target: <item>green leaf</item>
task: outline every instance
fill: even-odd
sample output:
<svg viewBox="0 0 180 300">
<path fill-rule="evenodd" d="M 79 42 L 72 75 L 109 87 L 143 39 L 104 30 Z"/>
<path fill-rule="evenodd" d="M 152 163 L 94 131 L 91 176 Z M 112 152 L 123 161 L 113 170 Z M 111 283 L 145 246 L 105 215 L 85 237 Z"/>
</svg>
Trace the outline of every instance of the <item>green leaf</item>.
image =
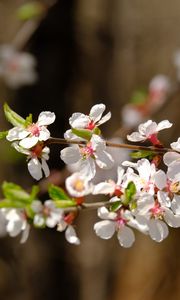
<svg viewBox="0 0 180 300">
<path fill-rule="evenodd" d="M 132 199 L 136 192 L 136 187 L 134 183 L 135 182 L 130 181 L 132 182 L 129 182 L 126 189 L 125 190 L 125 200 L 124 198 L 123 203 L 124 205 L 128 205 Z"/>
<path fill-rule="evenodd" d="M 0 140 L 3 139 L 7 136 L 8 132 L 9 131 L 2 131 L 4 132 L 0 132 Z"/>
<path fill-rule="evenodd" d="M 27 116 L 25 122 L 25 126 L 27 127 L 33 123 L 32 118 L 32 114 L 29 114 L 29 116 Z"/>
<path fill-rule="evenodd" d="M 137 105 L 142 104 L 144 104 L 147 100 L 147 91 L 145 89 L 141 89 L 136 91 L 135 91 L 132 96 L 130 100 L 130 102 Z"/>
<path fill-rule="evenodd" d="M 67 195 L 63 189 L 59 187 L 52 184 L 51 184 L 48 189 L 48 191 L 49 195 L 52 200 L 71 200 L 71 198 Z"/>
<path fill-rule="evenodd" d="M 21 6 L 17 11 L 17 16 L 20 20 L 25 21 L 39 16 L 44 12 L 44 8 L 42 4 L 37 1 L 34 1 L 27 3 Z"/>
<path fill-rule="evenodd" d="M 31 198 L 29 194 L 18 185 L 17 185 L 13 183 L 4 182 L 2 186 L 2 190 L 4 195 L 7 200 L 11 200 L 16 202 L 25 203 L 29 203 L 31 202 Z"/>
<path fill-rule="evenodd" d="M 117 202 L 112 202 L 112 204 L 110 208 L 110 210 L 114 212 L 115 211 L 119 209 L 122 204 L 121 201 L 115 201 Z"/>
<path fill-rule="evenodd" d="M 0 208 L 24 208 L 25 206 L 26 205 L 22 202 L 9 200 L 10 199 L 4 199 L 6 200 L 1 200 L 0 203 Z"/>
<path fill-rule="evenodd" d="M 32 201 L 36 199 L 37 197 L 38 192 L 39 194 L 39 186 L 35 185 L 32 187 L 32 188 L 30 196 L 30 198 Z"/>
<path fill-rule="evenodd" d="M 80 129 L 72 128 L 72 133 L 79 137 L 89 141 L 91 139 L 93 132 L 91 130 L 85 129 Z"/>
<path fill-rule="evenodd" d="M 130 153 L 130 156 L 135 159 L 138 159 L 148 157 L 154 155 L 154 152 L 150 150 L 139 150 L 141 151 L 137 151 Z"/>
<path fill-rule="evenodd" d="M 101 130 L 97 127 L 96 126 L 93 130 L 93 133 L 97 135 L 101 135 Z"/>
<path fill-rule="evenodd" d="M 77 205 L 76 201 L 72 199 L 73 200 L 55 200 L 54 202 L 57 208 L 65 208 L 77 206 Z"/>
<path fill-rule="evenodd" d="M 4 106 L 4 112 L 7 119 L 13 126 L 24 127 L 25 127 L 26 123 L 26 120 L 20 116 L 9 107 L 7 103 L 5 103 Z"/>
</svg>

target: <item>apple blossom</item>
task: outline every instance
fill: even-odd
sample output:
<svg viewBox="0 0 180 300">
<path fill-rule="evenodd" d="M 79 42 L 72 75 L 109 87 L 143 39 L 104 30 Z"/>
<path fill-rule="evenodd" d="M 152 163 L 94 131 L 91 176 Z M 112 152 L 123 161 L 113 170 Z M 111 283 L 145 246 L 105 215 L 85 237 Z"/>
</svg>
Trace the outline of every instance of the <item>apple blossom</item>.
<svg viewBox="0 0 180 300">
<path fill-rule="evenodd" d="M 93 184 L 89 182 L 89 180 L 83 176 L 81 175 L 82 174 L 77 172 L 66 178 L 65 185 L 66 183 L 66 188 L 68 192 L 71 196 L 79 198 L 89 194 L 92 193 L 93 188 Z"/>
</svg>

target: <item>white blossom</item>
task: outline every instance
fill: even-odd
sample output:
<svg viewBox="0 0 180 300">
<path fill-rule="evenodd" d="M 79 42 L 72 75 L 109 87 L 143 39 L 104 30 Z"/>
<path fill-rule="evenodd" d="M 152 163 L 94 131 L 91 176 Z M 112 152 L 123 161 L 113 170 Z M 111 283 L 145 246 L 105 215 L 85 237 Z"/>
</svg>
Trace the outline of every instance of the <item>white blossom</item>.
<svg viewBox="0 0 180 300">
<path fill-rule="evenodd" d="M 33 221 L 35 226 L 40 227 L 44 226 L 45 225 L 50 228 L 54 228 L 61 220 L 62 219 L 63 211 L 62 209 L 57 208 L 52 200 L 46 200 L 43 205 L 39 200 L 36 200 L 32 202 L 31 207 L 35 214 Z"/>
<path fill-rule="evenodd" d="M 148 120 L 148 121 L 138 126 L 138 132 L 134 132 L 130 135 L 127 135 L 127 139 L 130 141 L 135 142 L 144 141 L 148 139 L 149 140 L 154 144 L 159 144 L 159 142 L 157 138 L 157 133 L 162 130 L 168 128 L 169 128 L 173 125 L 167 120 L 162 121 L 159 123 L 153 122 L 152 120 Z"/>
<path fill-rule="evenodd" d="M 98 216 L 104 221 L 100 221 L 96 223 L 95 222 L 94 229 L 97 235 L 103 239 L 110 239 L 114 234 L 117 230 L 117 237 L 119 242 L 121 246 L 127 248 L 131 247 L 135 240 L 135 237 L 133 232 L 132 229 L 127 226 L 129 221 L 126 217 L 125 213 L 123 211 L 119 214 L 114 212 L 109 212 L 106 207 L 102 207 L 98 209 Z"/>
<path fill-rule="evenodd" d="M 68 147 L 64 148 L 61 152 L 61 159 L 67 164 L 73 164 L 79 162 L 79 173 L 84 176 L 86 176 L 89 180 L 93 178 L 96 172 L 96 168 L 95 161 L 99 168 L 106 169 L 111 168 L 113 165 L 113 160 L 111 156 L 107 151 L 106 153 L 106 147 L 105 143 L 103 139 L 97 135 L 92 135 L 92 137 L 90 141 L 85 145 L 75 145 Z"/>
<path fill-rule="evenodd" d="M 47 128 L 48 125 L 52 124 L 55 120 L 55 115 L 53 112 L 45 111 L 41 112 L 36 123 L 33 123 L 27 126 L 27 128 L 23 127 L 14 127 L 8 131 L 7 140 L 10 141 L 19 141 L 19 145 L 25 149 L 29 149 L 33 147 L 39 142 L 48 140 L 50 136 L 50 132 Z"/>
<path fill-rule="evenodd" d="M 12 237 L 14 237 L 22 233 L 21 239 L 20 242 L 22 243 L 26 242 L 27 239 L 29 235 L 30 226 L 27 221 L 27 220 L 23 211 L 19 209 L 15 209 L 14 208 L 10 209 L 7 209 L 5 213 L 5 217 L 7 222 L 6 229 L 8 234 Z"/>
<path fill-rule="evenodd" d="M 91 193 L 93 189 L 93 187 L 92 183 L 90 183 L 88 179 L 79 173 L 77 172 L 66 178 L 65 185 L 66 183 L 66 188 L 69 194 L 74 197 L 82 197 Z"/>
<path fill-rule="evenodd" d="M 34 56 L 29 53 L 25 52 L 19 52 L 9 45 L 5 45 L 0 47 L 0 75 L 4 80 L 9 87 L 14 88 L 18 88 L 24 85 L 28 85 L 32 84 L 37 81 L 37 74 L 35 69 L 36 65 L 36 61 Z"/>
<path fill-rule="evenodd" d="M 27 155 L 27 159 L 28 163 L 27 162 L 28 170 L 29 172 L 34 179 L 39 180 L 43 177 L 43 172 L 46 178 L 47 177 L 48 177 L 50 173 L 50 171 L 46 161 L 49 159 L 49 154 L 50 150 L 49 147 L 44 147 L 40 144 L 38 144 L 34 147 L 31 149 L 25 149 L 22 147 L 18 145 L 19 144 L 15 142 L 11 144 L 17 151 L 23 154 Z"/>
<path fill-rule="evenodd" d="M 69 122 L 72 128 L 81 129 L 87 129 L 91 131 L 95 129 L 95 127 L 97 127 L 108 121 L 111 117 L 111 113 L 110 112 L 108 113 L 103 117 L 102 116 L 103 112 L 105 111 L 106 107 L 104 104 L 96 104 L 98 105 L 94 105 L 91 109 L 89 115 L 87 115 L 80 113 L 75 113 L 70 117 Z M 82 140 L 82 138 L 78 138 L 75 134 L 73 134 L 71 129 L 66 131 L 65 136 L 66 139 L 72 140 L 76 139 L 77 140 Z"/>
</svg>

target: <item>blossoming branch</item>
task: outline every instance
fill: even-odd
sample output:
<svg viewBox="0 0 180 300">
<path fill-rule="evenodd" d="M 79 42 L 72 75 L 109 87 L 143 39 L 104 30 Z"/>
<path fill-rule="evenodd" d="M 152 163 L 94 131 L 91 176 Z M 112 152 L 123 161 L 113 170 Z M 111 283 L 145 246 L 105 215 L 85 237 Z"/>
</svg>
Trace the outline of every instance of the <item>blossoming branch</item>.
<svg viewBox="0 0 180 300">
<path fill-rule="evenodd" d="M 46 128 L 55 121 L 55 114 L 49 111 L 41 112 L 36 123 L 33 119 L 31 114 L 25 119 L 20 116 L 5 103 L 4 110 L 6 118 L 14 126 L 8 131 L 0 133 L 0 137 L 9 141 L 14 149 L 27 157 L 27 163 L 28 171 L 34 179 L 39 180 L 44 176 L 48 178 L 50 171 L 47 163 L 50 153 L 50 147 L 51 143 L 62 144 L 71 144 L 60 151 L 60 157 L 73 172 L 65 181 L 66 191 L 56 185 L 50 185 L 48 190 L 49 194 L 48 200 L 43 203 L 38 198 L 38 187 L 34 186 L 29 194 L 23 188 L 16 184 L 4 182 L 2 186 L 4 197 L 0 202 L 0 221 L 5 233 L 15 236 L 22 232 L 21 242 L 26 241 L 31 226 L 42 228 L 48 227 L 55 228 L 59 231 L 65 231 L 65 236 L 68 242 L 75 244 L 81 243 L 74 228 L 74 221 L 78 216 L 79 211 L 86 209 L 97 209 L 98 218 L 102 219 L 94 224 L 95 234 L 104 239 L 109 239 L 116 233 L 120 245 L 127 248 L 131 246 L 135 240 L 134 229 L 148 235 L 158 243 L 168 237 L 169 227 L 180 227 L 180 138 L 175 142 L 171 143 L 170 148 L 165 148 L 158 136 L 159 131 L 170 128 L 172 125 L 167 119 L 158 123 L 149 120 L 139 125 L 138 130 L 128 135 L 127 139 L 132 142 L 149 142 L 149 146 L 115 143 L 104 140 L 100 126 L 111 118 L 111 112 L 106 113 L 103 117 L 106 108 L 104 104 L 93 105 L 88 115 L 80 113 L 75 113 L 69 118 L 70 129 L 65 132 L 64 139 L 51 137 L 50 131 Z M 109 150 L 110 147 L 117 148 L 126 148 L 134 151 L 130 153 L 131 160 L 120 163 L 120 157 L 113 157 Z M 98 180 L 98 173 L 101 169 L 107 172 L 116 166 L 117 179 L 109 177 L 105 180 Z M 98 202 L 86 202 L 85 197 L 92 194 L 93 198 L 97 195 L 106 195 L 107 200 Z M 158 167 L 163 162 L 165 166 L 166 172 Z"/>
</svg>

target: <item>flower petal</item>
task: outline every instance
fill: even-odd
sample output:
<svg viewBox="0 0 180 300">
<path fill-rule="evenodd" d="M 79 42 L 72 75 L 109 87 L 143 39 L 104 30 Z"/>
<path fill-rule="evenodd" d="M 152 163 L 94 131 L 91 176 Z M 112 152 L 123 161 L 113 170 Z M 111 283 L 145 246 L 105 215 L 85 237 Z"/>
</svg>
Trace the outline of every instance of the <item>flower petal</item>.
<svg viewBox="0 0 180 300">
<path fill-rule="evenodd" d="M 25 138 L 19 142 L 19 145 L 24 148 L 27 149 L 29 149 L 36 145 L 38 142 L 38 137 L 34 136 L 30 137 Z"/>
<path fill-rule="evenodd" d="M 127 140 L 134 142 L 143 141 L 146 139 L 145 136 L 142 135 L 138 132 L 133 132 L 132 134 L 128 135 L 127 136 Z"/>
<path fill-rule="evenodd" d="M 72 244 L 79 245 L 80 243 L 80 241 L 76 234 L 75 230 L 74 229 L 71 225 L 69 225 L 65 232 L 65 236 L 67 241 Z"/>
<path fill-rule="evenodd" d="M 90 120 L 88 116 L 81 113 L 72 113 L 74 114 L 70 117 L 69 122 L 72 128 L 86 128 Z"/>
<path fill-rule="evenodd" d="M 33 178 L 37 179 L 35 180 L 39 180 L 41 179 L 43 175 L 42 172 L 42 168 L 40 163 L 38 159 L 36 158 L 32 158 L 28 163 L 28 168 L 29 172 Z"/>
<path fill-rule="evenodd" d="M 45 140 L 49 139 L 50 135 L 50 133 L 48 129 L 44 126 L 42 126 L 40 131 L 39 138 L 38 136 L 39 141 L 47 141 Z"/>
<path fill-rule="evenodd" d="M 115 188 L 115 184 L 108 182 L 102 182 L 94 186 L 93 193 L 94 195 L 99 194 L 112 194 L 114 192 Z"/>
<path fill-rule="evenodd" d="M 167 152 L 163 157 L 164 163 L 168 166 L 174 162 L 175 161 L 180 161 L 180 154 L 175 152 Z"/>
<path fill-rule="evenodd" d="M 6 137 L 7 140 L 10 141 L 20 140 L 25 138 L 26 137 L 30 134 L 28 131 L 23 128 L 19 127 L 15 127 L 13 128 L 8 131 L 8 135 Z"/>
<path fill-rule="evenodd" d="M 162 131 L 160 130 L 166 129 L 172 127 L 173 124 L 171 123 L 167 120 L 165 120 L 161 121 L 160 123 L 158 123 L 157 127 L 157 131 Z"/>
<path fill-rule="evenodd" d="M 104 151 L 96 151 L 96 162 L 99 167 L 103 169 L 109 169 L 113 167 L 114 161 L 112 157 L 108 152 Z"/>
<path fill-rule="evenodd" d="M 101 221 L 94 224 L 94 229 L 96 233 L 96 235 L 102 238 L 103 239 L 110 239 L 113 235 L 115 231 L 115 222 L 107 220 L 103 220 L 105 221 Z"/>
<path fill-rule="evenodd" d="M 90 180 L 95 177 L 96 172 L 96 168 L 95 164 L 94 159 L 92 159 L 91 157 L 85 160 L 81 160 L 79 166 L 79 173 L 83 176 L 88 180 Z"/>
<path fill-rule="evenodd" d="M 167 177 L 164 171 L 160 170 L 158 170 L 155 174 L 154 176 L 155 184 L 157 187 L 157 188 L 161 190 L 166 187 L 167 179 Z"/>
<path fill-rule="evenodd" d="M 133 230 L 126 226 L 124 226 L 120 228 L 118 232 L 117 237 L 121 246 L 125 248 L 127 248 L 131 247 L 135 240 L 135 236 Z"/>
<path fill-rule="evenodd" d="M 180 227 L 180 215 L 174 215 L 174 214 L 170 209 L 166 209 L 164 215 L 164 219 L 170 227 L 176 228 Z"/>
<path fill-rule="evenodd" d="M 60 155 L 61 159 L 67 164 L 72 164 L 78 162 L 80 159 L 81 158 L 79 148 L 76 144 L 75 146 L 73 146 L 67 147 L 62 150 L 61 149 Z"/>
<path fill-rule="evenodd" d="M 42 166 L 41 165 L 43 172 L 44 170 L 45 177 L 47 177 L 51 174 L 50 173 L 49 167 L 45 159 L 42 158 L 41 160 Z"/>
<path fill-rule="evenodd" d="M 96 123 L 97 122 L 100 120 L 103 113 L 106 107 L 104 104 L 99 104 L 95 105 L 91 108 L 90 113 L 89 115 L 92 120 Z"/>
<path fill-rule="evenodd" d="M 101 121 L 100 119 L 97 125 L 98 125 L 98 126 L 103 124 L 108 121 L 111 117 L 111 112 L 107 113 L 102 119 L 101 117 Z"/>
<path fill-rule="evenodd" d="M 171 207 L 174 213 L 178 215 L 180 215 L 180 196 L 176 195 L 174 195 L 174 197 L 171 203 Z"/>
<path fill-rule="evenodd" d="M 165 239 L 168 235 L 169 231 L 167 226 L 163 221 L 159 220 L 156 220 L 153 219 L 149 220 L 149 232 L 150 236 L 154 241 L 159 242 L 160 242 Z"/>
<path fill-rule="evenodd" d="M 56 117 L 54 112 L 46 111 L 42 112 L 39 115 L 37 123 L 40 126 L 44 126 L 44 125 L 46 126 L 52 124 L 55 120 Z"/>
</svg>

